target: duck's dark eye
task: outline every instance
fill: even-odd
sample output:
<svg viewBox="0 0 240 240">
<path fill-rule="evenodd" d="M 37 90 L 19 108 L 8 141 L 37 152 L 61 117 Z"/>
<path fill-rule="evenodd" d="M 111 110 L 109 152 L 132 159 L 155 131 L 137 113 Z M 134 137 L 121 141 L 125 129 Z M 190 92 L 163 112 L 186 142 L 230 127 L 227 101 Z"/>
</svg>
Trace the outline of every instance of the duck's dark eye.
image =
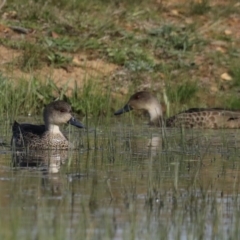
<svg viewBox="0 0 240 240">
<path fill-rule="evenodd" d="M 138 95 L 137 94 L 136 99 L 140 99 L 141 97 L 142 96 Z"/>
<path fill-rule="evenodd" d="M 59 108 L 58 110 L 63 113 L 67 111 L 63 108 Z"/>
</svg>

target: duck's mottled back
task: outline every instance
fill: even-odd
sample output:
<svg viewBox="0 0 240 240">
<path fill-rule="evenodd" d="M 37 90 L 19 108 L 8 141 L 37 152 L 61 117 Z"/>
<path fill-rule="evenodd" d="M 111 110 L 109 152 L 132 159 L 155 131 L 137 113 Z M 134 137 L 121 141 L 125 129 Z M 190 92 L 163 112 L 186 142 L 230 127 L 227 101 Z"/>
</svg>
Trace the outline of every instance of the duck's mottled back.
<svg viewBox="0 0 240 240">
<path fill-rule="evenodd" d="M 174 127 L 197 128 L 207 128 L 211 129 L 226 128 L 240 128 L 240 112 L 238 111 L 231 111 L 219 108 L 206 109 L 200 108 L 202 109 L 193 108 L 166 119 L 166 126 L 169 127 Z"/>
</svg>

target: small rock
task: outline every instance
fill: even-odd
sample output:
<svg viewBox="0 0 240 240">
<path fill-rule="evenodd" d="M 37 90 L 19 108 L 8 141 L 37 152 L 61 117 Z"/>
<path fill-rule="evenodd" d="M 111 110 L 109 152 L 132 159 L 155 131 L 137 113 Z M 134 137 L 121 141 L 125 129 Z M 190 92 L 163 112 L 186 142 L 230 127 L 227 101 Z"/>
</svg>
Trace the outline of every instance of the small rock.
<svg viewBox="0 0 240 240">
<path fill-rule="evenodd" d="M 217 86 L 214 86 L 214 85 L 210 87 L 210 91 L 213 93 L 219 92 L 218 91 L 218 90 Z"/>
<path fill-rule="evenodd" d="M 223 53 L 226 53 L 226 49 L 222 47 L 218 46 L 217 48 L 216 46 L 216 51 Z"/>
<path fill-rule="evenodd" d="M 225 35 L 231 35 L 232 33 L 232 31 L 228 29 L 227 29 L 224 31 Z"/>
<path fill-rule="evenodd" d="M 179 13 L 178 10 L 174 9 L 172 11 L 171 9 L 171 14 L 176 16 L 180 14 Z"/>
<path fill-rule="evenodd" d="M 4 12 L 2 15 L 2 19 L 6 20 L 7 19 L 16 19 L 17 15 L 17 12 L 15 11 L 11 11 L 7 12 Z"/>
<path fill-rule="evenodd" d="M 81 66 L 82 64 L 82 62 L 76 57 L 74 57 L 72 61 L 73 65 L 76 66 Z"/>
<path fill-rule="evenodd" d="M 231 81 L 232 79 L 232 78 L 228 73 L 225 73 L 221 74 L 221 79 L 227 81 Z"/>
<path fill-rule="evenodd" d="M 56 32 L 52 31 L 51 33 L 51 37 L 55 39 L 55 38 L 59 38 L 59 36 Z"/>
</svg>

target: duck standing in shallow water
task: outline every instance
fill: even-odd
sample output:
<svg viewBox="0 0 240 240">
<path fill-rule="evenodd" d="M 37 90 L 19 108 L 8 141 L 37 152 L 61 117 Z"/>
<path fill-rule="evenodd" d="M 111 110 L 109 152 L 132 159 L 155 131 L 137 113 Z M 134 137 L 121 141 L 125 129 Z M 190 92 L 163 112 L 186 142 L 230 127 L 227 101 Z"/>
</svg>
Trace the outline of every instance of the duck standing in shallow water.
<svg viewBox="0 0 240 240">
<path fill-rule="evenodd" d="M 178 114 L 164 120 L 163 117 L 162 107 L 156 97 L 155 97 L 150 93 L 146 91 L 142 91 L 136 93 L 131 96 L 128 102 L 125 106 L 114 113 L 115 115 L 119 115 L 123 113 L 128 112 L 135 109 L 141 110 L 145 110 L 148 112 L 150 119 L 149 124 L 151 125 L 160 126 L 164 125 L 167 127 L 174 127 L 197 128 L 215 129 L 222 128 L 240 128 L 240 111 L 235 111 L 218 108 L 212 108 L 208 109 L 202 108 L 192 108 L 188 110 L 178 113 Z"/>
<path fill-rule="evenodd" d="M 59 100 L 51 103 L 46 106 L 44 110 L 43 115 L 45 125 L 36 125 L 24 123 L 20 124 L 15 121 L 12 127 L 13 136 L 11 142 L 13 146 L 20 147 L 26 147 L 30 149 L 67 149 L 73 147 L 66 137 L 60 130 L 59 126 L 66 123 L 69 123 L 79 128 L 84 128 L 83 124 L 81 123 L 72 116 L 71 110 L 71 106 L 67 103 L 61 100 Z"/>
</svg>

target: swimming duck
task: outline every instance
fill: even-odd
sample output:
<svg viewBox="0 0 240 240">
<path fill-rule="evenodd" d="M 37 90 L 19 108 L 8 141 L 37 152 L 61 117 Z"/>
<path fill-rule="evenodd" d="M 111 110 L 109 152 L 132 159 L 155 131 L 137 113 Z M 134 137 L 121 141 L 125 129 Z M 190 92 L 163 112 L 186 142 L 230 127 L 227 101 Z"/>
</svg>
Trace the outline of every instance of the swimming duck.
<svg viewBox="0 0 240 240">
<path fill-rule="evenodd" d="M 172 127 L 198 128 L 207 128 L 211 129 L 224 128 L 240 128 L 240 111 L 236 111 L 228 110 L 220 108 L 208 108 L 210 109 L 202 108 L 192 108 L 188 110 L 178 113 L 178 114 L 164 120 L 162 108 L 157 98 L 153 96 L 150 92 L 145 91 L 141 91 L 136 93 L 131 96 L 128 102 L 125 106 L 114 113 L 115 115 L 119 115 L 130 111 L 135 109 L 144 110 L 148 112 L 150 118 L 149 123 L 150 125 Z"/>
<path fill-rule="evenodd" d="M 73 117 L 71 111 L 71 106 L 63 100 L 59 100 L 49 103 L 45 108 L 43 113 L 43 117 L 45 125 L 35 125 L 26 123 L 20 124 L 15 121 L 12 127 L 13 134 L 11 144 L 17 147 L 26 147 L 30 149 L 65 149 L 72 148 L 72 145 L 60 130 L 59 126 L 63 124 L 68 123 L 79 128 L 84 128 L 84 125 Z"/>
</svg>

